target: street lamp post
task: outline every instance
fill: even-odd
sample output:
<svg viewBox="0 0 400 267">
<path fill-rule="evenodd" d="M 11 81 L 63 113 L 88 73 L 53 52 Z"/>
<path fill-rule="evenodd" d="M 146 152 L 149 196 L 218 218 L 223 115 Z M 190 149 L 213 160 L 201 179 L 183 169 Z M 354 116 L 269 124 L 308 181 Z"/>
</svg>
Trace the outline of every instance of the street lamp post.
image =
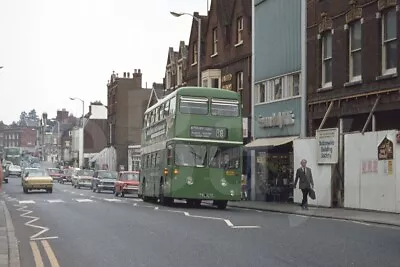
<svg viewBox="0 0 400 267">
<path fill-rule="evenodd" d="M 81 138 L 79 138 L 79 164 L 80 166 L 78 167 L 83 167 L 84 165 L 84 126 L 85 128 L 84 121 L 84 114 L 85 116 L 84 109 L 84 100 L 81 99 L 76 97 L 70 97 L 70 100 L 78 100 L 82 102 L 82 118 L 80 130 L 81 130 L 80 134 Z"/>
<path fill-rule="evenodd" d="M 197 79 L 197 86 L 200 87 L 201 85 L 201 61 L 201 18 L 199 17 L 197 17 L 189 13 L 179 13 L 171 11 L 170 14 L 176 17 L 179 17 L 183 15 L 187 15 L 193 17 L 191 18 L 195 19 L 198 25 L 198 30 L 197 53 Z"/>
</svg>

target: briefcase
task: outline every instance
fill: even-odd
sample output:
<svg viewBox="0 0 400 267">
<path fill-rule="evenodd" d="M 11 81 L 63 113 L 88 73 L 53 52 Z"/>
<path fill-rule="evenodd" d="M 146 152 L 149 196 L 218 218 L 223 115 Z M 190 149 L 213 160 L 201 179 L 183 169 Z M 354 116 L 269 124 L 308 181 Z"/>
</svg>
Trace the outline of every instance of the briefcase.
<svg viewBox="0 0 400 267">
<path fill-rule="evenodd" d="M 317 199 L 316 198 L 316 195 L 314 189 L 310 188 L 309 193 L 310 198 L 313 200 Z"/>
</svg>

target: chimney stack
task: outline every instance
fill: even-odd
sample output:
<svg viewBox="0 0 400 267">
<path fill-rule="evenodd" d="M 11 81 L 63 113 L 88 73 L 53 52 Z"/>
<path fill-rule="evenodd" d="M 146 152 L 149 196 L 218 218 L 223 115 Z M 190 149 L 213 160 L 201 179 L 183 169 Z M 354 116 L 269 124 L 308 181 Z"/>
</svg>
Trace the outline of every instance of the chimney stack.
<svg viewBox="0 0 400 267">
<path fill-rule="evenodd" d="M 127 72 L 127 78 L 130 78 L 130 72 Z"/>
<path fill-rule="evenodd" d="M 134 73 L 137 73 L 137 69 L 134 69 Z"/>
<path fill-rule="evenodd" d="M 126 72 L 123 73 L 123 78 L 126 78 Z"/>
<path fill-rule="evenodd" d="M 138 69 L 138 73 L 141 73 L 141 69 Z"/>
<path fill-rule="evenodd" d="M 142 87 L 142 74 L 140 69 L 134 69 L 134 73 L 132 75 L 132 79 L 134 79 L 134 89 L 141 89 Z"/>
</svg>

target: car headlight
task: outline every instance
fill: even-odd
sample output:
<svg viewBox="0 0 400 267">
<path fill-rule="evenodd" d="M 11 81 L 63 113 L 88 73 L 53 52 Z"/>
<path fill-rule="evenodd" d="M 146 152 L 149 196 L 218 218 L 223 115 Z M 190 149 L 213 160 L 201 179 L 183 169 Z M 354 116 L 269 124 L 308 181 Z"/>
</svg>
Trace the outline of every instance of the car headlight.
<svg viewBox="0 0 400 267">
<path fill-rule="evenodd" d="M 221 180 L 221 184 L 224 188 L 225 187 L 227 186 L 227 182 L 223 177 Z"/>
<path fill-rule="evenodd" d="M 191 178 L 190 176 L 186 178 L 186 183 L 189 185 L 193 185 L 194 182 L 192 176 Z"/>
<path fill-rule="evenodd" d="M 236 191 L 232 190 L 231 189 L 230 194 L 232 197 L 235 196 L 235 192 Z"/>
</svg>

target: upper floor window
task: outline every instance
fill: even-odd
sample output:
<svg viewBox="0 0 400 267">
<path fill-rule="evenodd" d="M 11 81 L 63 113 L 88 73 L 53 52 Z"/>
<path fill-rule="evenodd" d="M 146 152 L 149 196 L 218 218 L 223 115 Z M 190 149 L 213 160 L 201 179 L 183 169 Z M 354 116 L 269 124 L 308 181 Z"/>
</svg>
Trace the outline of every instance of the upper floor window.
<svg viewBox="0 0 400 267">
<path fill-rule="evenodd" d="M 237 20 L 237 37 L 236 44 L 240 44 L 243 43 L 243 33 L 244 25 L 244 21 L 243 17 L 239 17 Z"/>
<path fill-rule="evenodd" d="M 354 81 L 361 80 L 361 35 L 362 37 L 361 28 L 361 20 L 358 20 L 350 24 L 349 33 L 349 75 L 350 81 Z"/>
<path fill-rule="evenodd" d="M 361 80 L 362 58 L 362 35 L 361 20 L 357 20 L 350 25 L 349 30 L 349 77 L 351 81 Z"/>
<path fill-rule="evenodd" d="M 236 87 L 237 91 L 243 90 L 243 72 L 241 71 L 240 73 L 239 71 L 236 75 Z"/>
<path fill-rule="evenodd" d="M 271 79 L 256 85 L 256 103 L 261 103 L 285 99 L 293 97 L 300 95 L 300 73 L 295 73 Z"/>
<path fill-rule="evenodd" d="M 198 45 L 196 41 L 193 45 L 193 53 L 192 51 L 193 59 L 193 64 L 197 64 L 198 58 L 198 48 L 197 44 Z"/>
<path fill-rule="evenodd" d="M 181 85 L 182 83 L 182 82 L 183 78 L 182 80 L 183 74 L 182 65 L 180 64 L 178 64 L 177 77 L 177 85 Z"/>
<path fill-rule="evenodd" d="M 397 72 L 397 21 L 396 8 L 391 8 L 386 10 L 383 14 L 382 19 L 382 74 L 389 74 Z"/>
<path fill-rule="evenodd" d="M 323 34 L 322 39 L 322 57 L 321 55 L 322 61 L 322 86 L 324 87 L 328 87 L 332 85 L 332 35 L 331 31 L 328 31 Z"/>
<path fill-rule="evenodd" d="M 212 45 L 213 45 L 212 50 L 212 55 L 216 55 L 218 52 L 218 35 L 217 28 L 214 28 L 212 31 L 212 36 L 213 40 Z"/>
</svg>

